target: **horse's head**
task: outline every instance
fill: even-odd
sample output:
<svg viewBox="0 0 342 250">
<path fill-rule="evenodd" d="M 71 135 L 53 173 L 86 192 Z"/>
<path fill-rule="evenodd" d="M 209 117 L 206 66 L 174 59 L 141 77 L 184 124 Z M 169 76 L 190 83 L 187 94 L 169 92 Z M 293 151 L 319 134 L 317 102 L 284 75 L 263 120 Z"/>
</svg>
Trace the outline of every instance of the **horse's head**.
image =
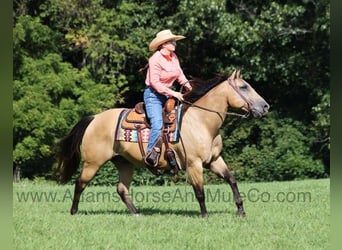
<svg viewBox="0 0 342 250">
<path fill-rule="evenodd" d="M 264 115 L 268 112 L 270 106 L 247 82 L 240 77 L 240 71 L 233 70 L 235 71 L 232 74 L 228 79 L 228 85 L 231 90 L 228 99 L 228 103 L 230 107 L 242 109 L 251 114 L 255 117 L 260 117 Z"/>
</svg>

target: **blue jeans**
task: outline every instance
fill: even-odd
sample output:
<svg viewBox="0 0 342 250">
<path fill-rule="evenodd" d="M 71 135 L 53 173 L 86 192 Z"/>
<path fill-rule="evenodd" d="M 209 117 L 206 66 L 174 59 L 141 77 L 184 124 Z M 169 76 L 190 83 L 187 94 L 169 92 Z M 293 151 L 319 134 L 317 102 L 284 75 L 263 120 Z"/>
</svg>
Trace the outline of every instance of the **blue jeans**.
<svg viewBox="0 0 342 250">
<path fill-rule="evenodd" d="M 151 88 L 147 87 L 144 92 L 144 99 L 147 115 L 149 119 L 151 127 L 149 140 L 147 148 L 147 152 L 149 152 L 153 147 L 157 139 L 161 132 L 163 125 L 162 110 L 165 103 L 167 99 L 167 97 L 161 94 L 160 94 Z"/>
</svg>

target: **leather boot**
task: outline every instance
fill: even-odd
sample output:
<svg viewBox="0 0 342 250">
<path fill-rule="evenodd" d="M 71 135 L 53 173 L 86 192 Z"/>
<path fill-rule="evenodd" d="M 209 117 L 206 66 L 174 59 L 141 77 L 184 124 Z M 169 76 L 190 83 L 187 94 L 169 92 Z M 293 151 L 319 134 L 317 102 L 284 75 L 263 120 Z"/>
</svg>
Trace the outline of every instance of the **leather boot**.
<svg viewBox="0 0 342 250">
<path fill-rule="evenodd" d="M 156 167 L 158 165 L 160 156 L 161 149 L 157 147 L 153 147 L 152 150 L 147 153 L 144 159 L 145 164 L 151 167 Z"/>
</svg>

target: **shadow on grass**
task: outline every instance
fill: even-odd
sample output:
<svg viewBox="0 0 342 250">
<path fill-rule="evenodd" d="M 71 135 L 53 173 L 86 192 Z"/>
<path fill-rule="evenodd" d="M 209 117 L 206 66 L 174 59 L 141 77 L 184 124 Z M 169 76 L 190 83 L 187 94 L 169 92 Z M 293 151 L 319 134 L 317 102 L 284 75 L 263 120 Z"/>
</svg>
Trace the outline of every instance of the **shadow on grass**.
<svg viewBox="0 0 342 250">
<path fill-rule="evenodd" d="M 189 217 L 201 217 L 201 214 L 199 210 L 195 210 L 173 209 L 169 209 L 149 208 L 143 208 L 139 209 L 139 215 L 142 216 L 166 215 L 173 215 Z M 100 209 L 98 210 L 80 210 L 79 209 L 78 214 L 85 215 L 111 215 L 109 214 L 118 215 L 131 215 L 131 213 L 127 210 L 122 210 Z M 208 211 L 209 215 L 224 215 L 222 216 L 229 215 L 235 215 L 235 211 L 229 211 L 225 210 L 223 211 Z"/>
</svg>

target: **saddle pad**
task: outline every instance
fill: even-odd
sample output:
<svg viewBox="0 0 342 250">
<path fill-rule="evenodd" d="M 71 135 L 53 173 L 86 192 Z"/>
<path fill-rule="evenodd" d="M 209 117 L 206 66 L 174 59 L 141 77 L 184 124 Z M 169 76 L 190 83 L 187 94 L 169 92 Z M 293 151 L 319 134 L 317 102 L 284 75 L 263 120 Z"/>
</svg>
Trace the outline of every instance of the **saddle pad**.
<svg viewBox="0 0 342 250">
<path fill-rule="evenodd" d="M 125 109 L 120 113 L 115 134 L 115 140 L 119 141 L 134 142 L 138 142 L 138 130 L 132 127 L 133 128 L 126 128 L 128 127 L 122 125 L 124 125 L 127 114 L 132 110 L 128 109 Z M 169 142 L 178 142 L 179 138 L 179 134 L 180 122 L 177 122 L 175 128 L 173 132 L 167 132 L 167 134 Z M 141 134 L 142 142 L 148 143 L 150 132 L 149 128 L 145 127 L 140 130 Z M 178 117 L 180 117 L 180 114 L 182 109 L 180 107 L 177 112 L 178 112 Z"/>
</svg>

